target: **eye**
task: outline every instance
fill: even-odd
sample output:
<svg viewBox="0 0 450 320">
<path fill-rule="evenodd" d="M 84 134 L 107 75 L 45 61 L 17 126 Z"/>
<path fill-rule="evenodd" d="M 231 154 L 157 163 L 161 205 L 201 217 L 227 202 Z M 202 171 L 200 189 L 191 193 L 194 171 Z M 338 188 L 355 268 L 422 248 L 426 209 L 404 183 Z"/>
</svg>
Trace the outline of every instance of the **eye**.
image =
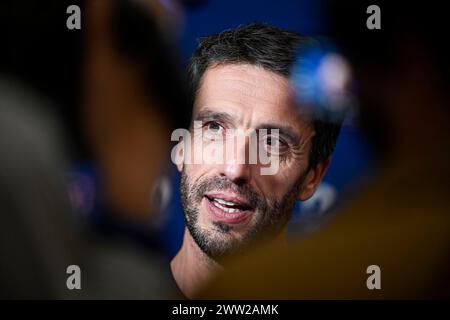
<svg viewBox="0 0 450 320">
<path fill-rule="evenodd" d="M 222 127 L 216 122 L 211 122 L 207 125 L 207 129 L 213 131 L 219 131 Z"/>
<path fill-rule="evenodd" d="M 206 139 L 213 140 L 217 138 L 222 137 L 224 133 L 224 127 L 219 123 L 215 121 L 211 121 L 206 123 L 205 123 L 204 127 L 205 129 L 204 136 Z"/>
<path fill-rule="evenodd" d="M 267 136 L 266 139 L 266 144 L 270 146 L 275 146 L 279 144 L 279 140 L 273 137 L 269 136 Z"/>
<path fill-rule="evenodd" d="M 265 147 L 266 151 L 272 154 L 281 154 L 287 150 L 288 144 L 282 139 L 277 135 L 270 135 L 270 134 L 263 137 L 263 146 Z"/>
</svg>

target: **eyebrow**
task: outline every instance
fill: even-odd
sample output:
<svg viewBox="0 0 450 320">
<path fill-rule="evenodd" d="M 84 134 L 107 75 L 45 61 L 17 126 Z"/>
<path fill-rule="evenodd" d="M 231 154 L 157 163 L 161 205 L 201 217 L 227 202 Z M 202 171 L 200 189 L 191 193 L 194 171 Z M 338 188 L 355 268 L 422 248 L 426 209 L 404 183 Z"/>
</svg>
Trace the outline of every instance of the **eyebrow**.
<svg viewBox="0 0 450 320">
<path fill-rule="evenodd" d="M 216 111 L 212 110 L 208 108 L 204 108 L 203 110 L 199 111 L 199 113 L 195 116 L 194 121 L 208 121 L 219 120 L 232 123 L 233 122 L 234 122 L 235 117 L 230 114 L 226 112 Z"/>
</svg>

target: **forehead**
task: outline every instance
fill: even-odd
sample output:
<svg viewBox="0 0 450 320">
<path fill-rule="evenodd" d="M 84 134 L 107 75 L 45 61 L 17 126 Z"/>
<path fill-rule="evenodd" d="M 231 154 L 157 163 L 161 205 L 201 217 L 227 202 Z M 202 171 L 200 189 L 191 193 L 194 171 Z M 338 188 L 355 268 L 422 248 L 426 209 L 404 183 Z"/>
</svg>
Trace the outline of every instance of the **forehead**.
<svg viewBox="0 0 450 320">
<path fill-rule="evenodd" d="M 257 66 L 246 64 L 225 64 L 208 68 L 204 74 L 198 91 L 194 108 L 194 115 L 205 108 L 226 112 L 238 117 L 245 122 L 250 123 L 279 122 L 283 124 L 290 124 L 297 127 L 300 122 L 304 122 L 301 117 L 295 102 L 293 92 L 288 79 L 280 75 Z"/>
</svg>

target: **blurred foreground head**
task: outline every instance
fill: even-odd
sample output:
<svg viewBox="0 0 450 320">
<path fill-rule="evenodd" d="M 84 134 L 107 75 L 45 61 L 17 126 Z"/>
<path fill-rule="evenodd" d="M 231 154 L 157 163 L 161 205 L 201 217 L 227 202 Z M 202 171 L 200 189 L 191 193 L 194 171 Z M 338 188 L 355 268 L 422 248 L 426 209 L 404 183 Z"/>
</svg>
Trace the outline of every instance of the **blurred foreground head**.
<svg viewBox="0 0 450 320">
<path fill-rule="evenodd" d="M 98 165 L 102 183 L 111 211 L 123 213 L 136 219 L 146 219 L 151 208 L 150 199 L 154 184 L 166 161 L 170 132 L 175 128 L 186 126 L 190 116 L 183 85 L 176 60 L 171 50 L 169 37 L 161 29 L 164 25 L 156 14 L 162 15 L 156 3 L 131 1 L 125 0 L 55 1 L 43 3 L 36 1 L 3 1 L 1 12 L 2 33 L 5 44 L 0 57 L 1 74 L 12 82 L 29 87 L 51 103 L 51 111 L 62 120 L 65 132 L 69 139 L 72 159 L 76 161 L 94 160 Z M 81 9 L 81 30 L 70 30 L 66 28 L 67 6 L 77 3 Z"/>
<path fill-rule="evenodd" d="M 190 117 L 190 111 L 176 61 L 169 47 L 169 39 L 165 38 L 151 17 L 151 13 L 145 2 L 139 3 L 131 1 L 101 1 L 97 0 L 86 3 L 86 38 L 85 63 L 83 81 L 86 93 L 83 105 L 83 122 L 87 137 L 95 157 L 99 163 L 107 198 L 110 202 L 114 211 L 127 213 L 134 218 L 146 219 L 150 210 L 151 192 L 160 174 L 165 168 L 170 140 L 170 134 L 174 128 L 187 127 Z"/>
<path fill-rule="evenodd" d="M 146 292 L 146 298 L 168 291 L 163 278 L 157 269 L 157 263 L 149 264 L 143 254 L 114 241 L 102 243 L 90 240 L 89 250 L 85 246 L 86 236 L 76 233 L 76 223 L 72 220 L 63 178 L 69 164 L 86 160 L 98 165 L 109 208 L 133 219 L 147 219 L 151 208 L 151 192 L 169 147 L 169 134 L 173 128 L 182 127 L 189 118 L 190 109 L 186 107 L 183 84 L 160 24 L 155 23 L 152 7 L 140 2 L 123 0 L 63 1 L 6 1 L 0 3 L 0 32 L 3 43 L 0 53 L 0 115 L 2 122 L 0 152 L 6 156 L 1 159 L 1 231 L 0 247 L 2 259 L 0 282 L 2 297 L 32 297 L 37 298 L 60 297 L 67 295 L 65 270 L 69 264 L 85 262 L 92 266 L 87 273 L 91 275 L 90 292 L 104 293 L 104 297 L 143 297 L 142 292 L 153 286 L 154 291 Z M 81 30 L 69 30 L 66 26 L 68 6 L 75 4 L 81 8 Z"/>
</svg>

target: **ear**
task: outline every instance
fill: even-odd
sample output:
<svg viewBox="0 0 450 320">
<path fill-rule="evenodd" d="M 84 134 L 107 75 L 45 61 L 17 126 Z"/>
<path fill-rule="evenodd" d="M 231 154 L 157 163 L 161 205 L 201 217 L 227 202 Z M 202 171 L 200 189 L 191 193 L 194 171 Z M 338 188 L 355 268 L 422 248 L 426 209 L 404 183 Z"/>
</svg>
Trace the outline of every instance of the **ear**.
<svg viewBox="0 0 450 320">
<path fill-rule="evenodd" d="M 305 178 L 299 194 L 298 200 L 304 201 L 308 199 L 313 195 L 326 173 L 330 163 L 331 157 L 330 155 L 323 163 L 318 163 L 315 167 L 310 169 Z"/>
<path fill-rule="evenodd" d="M 185 143 L 184 143 L 183 139 L 181 139 L 174 148 L 175 148 L 175 157 L 174 162 L 176 165 L 179 172 L 182 172 L 184 164 L 184 160 L 185 152 L 184 147 Z"/>
</svg>

